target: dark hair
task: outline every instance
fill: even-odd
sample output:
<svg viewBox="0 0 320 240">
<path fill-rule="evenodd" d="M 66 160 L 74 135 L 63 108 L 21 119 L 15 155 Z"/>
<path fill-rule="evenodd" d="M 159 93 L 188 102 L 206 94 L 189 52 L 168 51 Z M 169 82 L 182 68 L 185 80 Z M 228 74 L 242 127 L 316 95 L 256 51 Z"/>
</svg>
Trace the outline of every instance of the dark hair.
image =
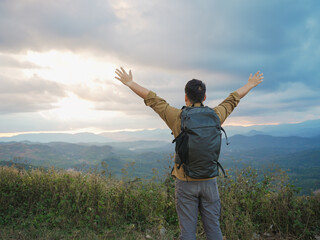
<svg viewBox="0 0 320 240">
<path fill-rule="evenodd" d="M 201 80 L 193 79 L 189 81 L 188 82 L 185 87 L 185 92 L 190 102 L 194 104 L 194 103 L 203 102 L 205 95 L 206 91 L 206 87 L 204 83 Z"/>
</svg>

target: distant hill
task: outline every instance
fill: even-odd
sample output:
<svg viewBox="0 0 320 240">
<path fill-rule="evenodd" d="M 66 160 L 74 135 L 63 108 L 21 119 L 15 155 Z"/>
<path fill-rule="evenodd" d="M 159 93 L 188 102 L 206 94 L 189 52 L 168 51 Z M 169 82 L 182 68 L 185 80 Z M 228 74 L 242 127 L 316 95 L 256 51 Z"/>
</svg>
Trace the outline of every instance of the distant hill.
<svg viewBox="0 0 320 240">
<path fill-rule="evenodd" d="M 265 126 L 259 131 L 261 131 L 268 135 L 277 136 L 293 136 L 310 137 L 319 136 L 320 134 L 320 119 L 315 119 L 317 120 L 311 120 L 299 123 L 287 124 L 273 125 Z"/>
<path fill-rule="evenodd" d="M 320 147 L 320 136 L 313 137 L 311 138 L 291 136 L 293 137 L 276 137 L 268 135 L 258 135 L 250 136 L 236 135 L 229 138 L 230 145 L 226 147 L 226 145 L 222 143 L 222 147 L 231 150 L 247 150 L 259 148 L 274 148 L 295 149 L 297 150 L 304 149 Z"/>
<path fill-rule="evenodd" d="M 173 150 L 172 146 L 165 142 L 156 141 L 142 142 L 137 142 L 111 143 L 111 145 L 79 144 L 66 143 L 62 142 L 42 143 L 20 142 L 16 142 L 0 143 L 0 161 L 13 161 L 18 163 L 31 164 L 38 166 L 43 166 L 47 167 L 51 166 L 68 169 L 69 168 L 86 169 L 89 167 L 95 167 L 101 164 L 102 160 L 119 168 L 112 170 L 120 173 L 121 169 L 128 163 L 135 162 L 145 170 L 148 164 L 150 172 L 154 167 L 162 165 L 157 164 L 157 161 L 168 159 Z M 169 164 L 168 161 L 164 164 Z"/>
<path fill-rule="evenodd" d="M 111 146 L 115 149 L 120 150 L 127 149 L 131 151 L 138 152 L 151 152 L 149 151 L 156 152 L 174 152 L 174 144 L 164 141 L 135 141 L 131 142 L 116 142 L 106 143 Z"/>
<path fill-rule="evenodd" d="M 154 129 L 152 130 L 147 130 L 129 131 L 109 132 L 102 133 L 101 135 L 112 139 L 115 141 L 124 142 L 131 141 L 129 142 L 136 141 L 165 141 L 170 142 L 173 140 L 173 136 L 171 134 L 171 130 L 167 129 Z"/>
<path fill-rule="evenodd" d="M 224 140 L 223 140 L 220 160 L 232 164 L 236 161 L 240 160 L 244 163 L 249 163 L 255 165 L 267 164 L 273 162 L 275 162 L 283 167 L 302 166 L 310 159 L 313 159 L 314 165 L 320 166 L 320 136 L 310 138 L 296 137 L 276 137 L 264 135 L 247 136 L 237 135 L 229 138 L 230 145 L 226 145 Z M 310 163 L 308 167 L 312 167 Z"/>
<path fill-rule="evenodd" d="M 309 137 L 320 136 L 320 119 L 314 119 L 316 120 L 311 120 L 299 123 L 294 123 L 274 125 L 255 125 L 247 127 L 237 126 L 224 126 L 225 129 L 230 136 L 239 134 L 242 135 L 246 135 L 251 136 L 259 134 L 260 135 L 283 136 L 292 136 Z"/>
<path fill-rule="evenodd" d="M 79 143 L 88 143 L 86 142 L 95 143 L 104 143 L 112 141 L 113 140 L 109 138 L 104 136 L 91 133 L 78 133 L 74 134 L 60 133 L 38 133 L 36 134 L 22 134 L 10 137 L 2 137 L 0 138 L 0 142 L 19 142 L 26 141 L 42 143 L 57 142 Z"/>
<path fill-rule="evenodd" d="M 279 167 L 288 172 L 290 178 L 295 185 L 302 188 L 302 193 L 306 194 L 312 191 L 320 188 L 320 136 L 310 138 L 296 137 L 276 137 L 263 135 L 249 136 L 236 135 L 230 138 L 231 144 L 227 146 L 223 143 L 220 158 L 221 165 L 227 168 L 242 168 L 243 166 L 250 165 L 258 169 L 265 168 L 271 169 L 276 166 Z"/>
<path fill-rule="evenodd" d="M 114 142 L 125 142 L 148 141 L 163 141 L 170 142 L 174 139 L 169 129 L 156 129 L 152 130 L 127 131 L 113 132 L 107 132 L 99 134 L 89 133 L 78 133 L 74 134 L 62 133 L 48 133 L 26 134 L 20 134 L 15 136 L 9 137 L 0 137 L 0 142 L 23 142 L 25 141 L 42 143 L 57 142 L 80 143 L 91 143 L 100 144 Z"/>
<path fill-rule="evenodd" d="M 68 143 L 55 142 L 47 144 L 22 143 L 11 142 L 13 143 L 6 143 L 0 144 L 0 160 L 5 161 L 10 161 L 14 160 L 39 166 L 52 166 L 64 168 L 68 168 L 76 164 L 93 164 L 100 163 L 102 159 L 109 156 L 113 154 L 111 146 L 96 146 L 94 145 L 86 146 Z"/>
</svg>

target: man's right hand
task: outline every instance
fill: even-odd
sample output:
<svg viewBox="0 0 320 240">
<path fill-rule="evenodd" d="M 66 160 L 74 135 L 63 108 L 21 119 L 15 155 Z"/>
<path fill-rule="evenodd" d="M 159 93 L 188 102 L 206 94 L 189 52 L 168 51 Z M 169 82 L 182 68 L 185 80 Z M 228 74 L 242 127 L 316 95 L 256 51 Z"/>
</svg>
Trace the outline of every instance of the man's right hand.
<svg viewBox="0 0 320 240">
<path fill-rule="evenodd" d="M 130 69 L 129 71 L 129 75 L 121 66 L 120 69 L 122 70 L 116 69 L 115 73 L 119 76 L 118 77 L 114 77 L 119 80 L 124 84 L 130 87 L 132 85 L 133 81 L 132 73 Z"/>
</svg>

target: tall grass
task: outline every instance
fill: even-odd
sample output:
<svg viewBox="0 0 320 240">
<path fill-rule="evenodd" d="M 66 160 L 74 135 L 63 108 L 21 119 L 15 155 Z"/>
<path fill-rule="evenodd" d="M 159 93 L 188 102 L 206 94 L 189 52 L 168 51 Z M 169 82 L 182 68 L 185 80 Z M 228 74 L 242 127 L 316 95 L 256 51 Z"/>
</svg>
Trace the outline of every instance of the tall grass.
<svg viewBox="0 0 320 240">
<path fill-rule="evenodd" d="M 319 233 L 320 227 L 320 194 L 309 196 L 297 196 L 298 190 L 293 185 L 289 184 L 287 173 L 279 169 L 264 174 L 262 180 L 258 182 L 259 175 L 257 170 L 248 167 L 235 172 L 234 177 L 229 177 L 220 183 L 220 192 L 223 212 L 222 215 L 222 228 L 229 239 L 252 239 L 252 235 L 263 237 L 274 236 L 275 234 L 278 238 L 289 239 L 312 239 L 315 234 Z"/>
<path fill-rule="evenodd" d="M 142 239 L 149 235 L 154 239 L 173 239 L 177 237 L 179 232 L 174 200 L 174 181 L 170 176 L 161 181 L 153 179 L 149 180 L 125 177 L 120 180 L 97 173 L 68 172 L 63 170 L 43 170 L 39 169 L 26 171 L 18 170 L 13 167 L 0 167 L 0 221 L 0 239 L 20 237 L 20 239 L 45 238 L 59 239 L 63 238 L 78 239 Z M 286 182 L 286 173 L 280 172 L 265 174 L 262 181 L 258 181 L 258 174 L 256 170 L 248 167 L 225 179 L 219 178 L 218 182 L 222 206 L 221 225 L 222 230 L 227 239 L 250 239 L 254 236 L 262 237 L 273 235 L 284 238 L 310 239 L 320 231 L 320 195 L 312 196 L 296 196 L 294 187 Z M 198 230 L 198 239 L 205 239 L 201 223 Z"/>
</svg>

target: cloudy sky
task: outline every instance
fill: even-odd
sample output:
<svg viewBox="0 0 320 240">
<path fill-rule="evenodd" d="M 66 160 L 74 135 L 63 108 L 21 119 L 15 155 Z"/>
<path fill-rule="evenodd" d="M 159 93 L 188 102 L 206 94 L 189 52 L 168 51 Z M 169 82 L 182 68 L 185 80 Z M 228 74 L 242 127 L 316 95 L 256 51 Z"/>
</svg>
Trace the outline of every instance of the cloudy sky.
<svg viewBox="0 0 320 240">
<path fill-rule="evenodd" d="M 246 96 L 225 124 L 242 126 L 300 122 L 320 118 L 320 16 L 320 5 L 318 0 L 270 0 L 266 1 L 248 0 L 238 1 L 198 0 L 179 0 L 175 1 L 159 0 L 76 0 L 53 1 L 33 0 L 0 0 L 0 136 L 7 136 L 24 132 L 100 132 L 127 129 L 145 129 L 166 127 L 153 111 L 145 106 L 142 100 L 114 78 L 114 72 L 118 65 L 133 71 L 134 80 L 164 98 L 172 105 L 180 109 L 184 102 L 184 85 L 189 79 L 196 78 L 203 80 L 207 86 L 207 105 L 215 106 L 231 92 L 245 84 L 250 73 L 260 70 L 264 73 L 265 81 Z"/>
</svg>

